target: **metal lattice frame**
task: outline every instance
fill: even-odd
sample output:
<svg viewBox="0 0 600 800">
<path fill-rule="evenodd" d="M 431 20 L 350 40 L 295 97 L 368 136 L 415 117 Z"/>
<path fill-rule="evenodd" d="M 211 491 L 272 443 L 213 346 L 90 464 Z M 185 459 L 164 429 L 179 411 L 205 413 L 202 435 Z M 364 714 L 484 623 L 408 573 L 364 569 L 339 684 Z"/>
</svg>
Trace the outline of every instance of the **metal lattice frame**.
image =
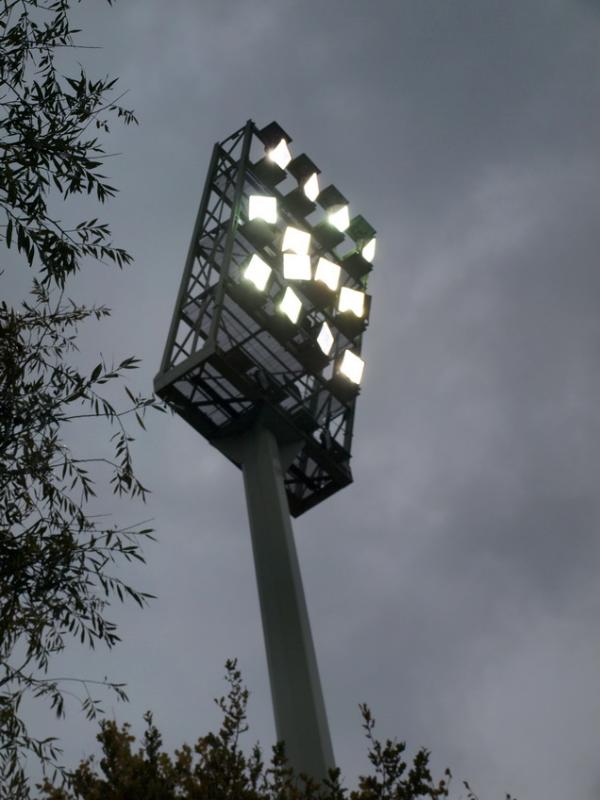
<svg viewBox="0 0 600 800">
<path fill-rule="evenodd" d="M 261 142 L 259 129 L 251 121 L 214 148 L 161 366 L 155 381 L 156 391 L 174 410 L 240 467 L 226 443 L 252 426 L 260 413 L 282 444 L 296 443 L 297 452 L 284 477 L 291 514 L 297 516 L 353 481 L 350 466 L 353 420 L 358 389 L 339 377 L 332 367 L 348 347 L 359 354 L 364 324 L 350 326 L 336 315 L 334 301 L 316 298 L 314 284 L 293 285 L 304 305 L 301 323 L 293 326 L 278 310 L 277 302 L 287 284 L 280 270 L 274 267 L 268 290 L 261 294 L 242 279 L 242 270 L 254 252 L 275 266 L 280 255 L 273 241 L 256 242 L 244 228 L 249 194 L 267 194 L 277 198 L 280 222 L 315 233 L 306 219 L 294 212 L 284 196 L 271 184 L 267 183 L 259 165 L 251 162 L 252 147 Z M 325 320 L 336 334 L 331 356 L 325 358 L 316 343 L 316 332 Z M 313 234 L 311 256 L 323 256 L 340 263 L 340 256 Z M 363 281 L 342 269 L 342 284 L 363 290 Z"/>
</svg>

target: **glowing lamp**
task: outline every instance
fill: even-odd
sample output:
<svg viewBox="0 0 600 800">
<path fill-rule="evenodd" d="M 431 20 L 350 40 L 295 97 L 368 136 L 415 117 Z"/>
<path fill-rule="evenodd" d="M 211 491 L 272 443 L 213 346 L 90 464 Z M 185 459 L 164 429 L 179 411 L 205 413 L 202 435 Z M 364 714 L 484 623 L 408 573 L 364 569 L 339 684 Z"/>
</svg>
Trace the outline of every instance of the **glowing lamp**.
<svg viewBox="0 0 600 800">
<path fill-rule="evenodd" d="M 316 172 L 313 172 L 310 176 L 303 184 L 303 189 L 304 193 L 308 199 L 314 202 L 317 198 L 320 192 L 319 184 L 318 180 L 318 176 Z"/>
<path fill-rule="evenodd" d="M 359 318 L 363 317 L 365 312 L 365 293 L 363 292 L 346 287 L 342 287 L 340 291 L 338 305 L 338 311 L 342 313 L 349 311 Z"/>
<path fill-rule="evenodd" d="M 281 169 L 285 169 L 292 159 L 292 156 L 285 138 L 282 138 L 274 148 L 267 150 L 267 158 L 271 161 L 278 165 Z"/>
<path fill-rule="evenodd" d="M 280 309 L 293 323 L 297 322 L 301 311 L 302 305 L 301 301 L 292 289 L 288 287 L 286 290 L 279 307 Z"/>
<path fill-rule="evenodd" d="M 314 202 L 320 194 L 318 177 L 320 170 L 316 165 L 306 154 L 302 153 L 291 160 L 286 171 L 297 180 L 298 186 L 285 197 L 287 208 L 298 217 L 306 217 L 315 210 Z"/>
<path fill-rule="evenodd" d="M 323 257 L 320 257 L 318 262 L 314 277 L 315 281 L 319 281 L 327 285 L 328 288 L 334 291 L 338 288 L 339 281 L 341 270 L 340 266 L 329 260 Z"/>
<path fill-rule="evenodd" d="M 375 255 L 376 247 L 376 240 L 377 239 L 373 238 L 362 247 L 361 254 L 364 259 L 368 262 L 372 263 Z"/>
<path fill-rule="evenodd" d="M 343 268 L 357 281 L 364 282 L 365 276 L 371 271 L 376 248 L 375 229 L 362 215 L 356 215 L 351 221 L 346 233 L 356 243 L 356 249 L 343 257 Z"/>
<path fill-rule="evenodd" d="M 328 218 L 330 223 L 341 232 L 344 232 L 349 227 L 350 223 L 349 210 L 347 204 L 338 209 L 329 213 Z"/>
<path fill-rule="evenodd" d="M 258 255 L 254 254 L 251 258 L 243 273 L 244 278 L 254 284 L 255 287 L 260 291 L 264 291 L 271 273 L 272 271 L 270 266 L 262 259 Z"/>
<path fill-rule="evenodd" d="M 285 279 L 292 280 L 311 280 L 311 269 L 310 256 L 296 253 L 284 253 L 283 258 L 283 274 Z"/>
<path fill-rule="evenodd" d="M 355 384 L 360 384 L 364 368 L 364 361 L 357 355 L 350 350 L 346 350 L 343 355 L 339 368 L 339 372 L 350 381 Z"/>
<path fill-rule="evenodd" d="M 268 223 L 277 223 L 277 199 L 271 196 L 249 195 L 249 205 L 248 216 L 250 221 L 254 219 L 261 219 Z"/>
<path fill-rule="evenodd" d="M 334 343 L 334 337 L 328 324 L 324 322 L 320 331 L 317 337 L 317 342 L 320 348 L 325 355 L 329 355 Z"/>
<path fill-rule="evenodd" d="M 288 226 L 285 231 L 282 243 L 282 251 L 291 251 L 298 254 L 306 255 L 309 251 L 311 235 L 310 234 L 297 228 L 290 226 Z"/>
</svg>

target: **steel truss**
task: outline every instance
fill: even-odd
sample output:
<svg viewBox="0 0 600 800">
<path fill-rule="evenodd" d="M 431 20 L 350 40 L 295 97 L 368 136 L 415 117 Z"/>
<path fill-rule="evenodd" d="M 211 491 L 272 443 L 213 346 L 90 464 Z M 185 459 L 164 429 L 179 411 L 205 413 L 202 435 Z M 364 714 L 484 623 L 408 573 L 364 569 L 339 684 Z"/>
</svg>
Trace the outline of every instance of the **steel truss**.
<svg viewBox="0 0 600 800">
<path fill-rule="evenodd" d="M 311 225 L 289 207 L 284 195 L 266 181 L 258 163 L 251 162 L 252 150 L 261 145 L 258 127 L 251 121 L 214 148 L 160 369 L 155 379 L 155 391 L 182 417 L 241 468 L 241 464 L 226 443 L 252 427 L 260 414 L 282 445 L 295 444 L 297 452 L 284 475 L 290 513 L 296 517 L 353 481 L 350 467 L 352 435 L 357 389 L 336 375 L 331 366 L 348 346 L 360 353 L 364 325 L 352 330 L 339 324 L 333 303 L 315 300 L 311 285 L 293 285 L 304 304 L 301 323 L 295 326 L 280 314 L 276 305 L 287 283 L 276 268 L 267 291 L 259 294 L 242 279 L 241 272 L 254 252 L 274 265 L 279 257 L 272 242 L 254 242 L 243 225 L 249 194 L 266 194 L 277 197 L 280 220 L 312 233 Z M 326 359 L 316 344 L 316 332 L 326 320 L 335 334 L 334 350 Z M 311 253 L 340 263 L 340 256 L 313 236 Z M 344 285 L 362 290 L 361 281 L 342 269 Z"/>
</svg>

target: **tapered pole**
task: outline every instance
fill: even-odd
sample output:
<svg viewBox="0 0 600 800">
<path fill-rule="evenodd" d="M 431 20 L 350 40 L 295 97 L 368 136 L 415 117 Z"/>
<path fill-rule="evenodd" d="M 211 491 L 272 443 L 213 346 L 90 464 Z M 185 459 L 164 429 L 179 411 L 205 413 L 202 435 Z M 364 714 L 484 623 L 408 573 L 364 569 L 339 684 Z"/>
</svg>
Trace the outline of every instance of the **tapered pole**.
<svg viewBox="0 0 600 800">
<path fill-rule="evenodd" d="M 327 776 L 328 769 L 334 768 L 334 758 L 310 626 L 285 490 L 279 447 L 273 433 L 259 423 L 245 439 L 243 450 L 243 472 L 270 681 L 277 737 L 285 742 L 286 754 L 291 766 L 297 771 L 319 780 Z"/>
</svg>

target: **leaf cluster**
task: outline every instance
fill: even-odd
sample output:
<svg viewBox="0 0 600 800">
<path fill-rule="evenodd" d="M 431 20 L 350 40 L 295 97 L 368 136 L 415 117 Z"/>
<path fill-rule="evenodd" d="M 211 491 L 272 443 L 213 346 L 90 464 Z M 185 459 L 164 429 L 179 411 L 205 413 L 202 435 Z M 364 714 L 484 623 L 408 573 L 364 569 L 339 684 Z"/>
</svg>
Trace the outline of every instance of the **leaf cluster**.
<svg viewBox="0 0 600 800">
<path fill-rule="evenodd" d="M 81 259 L 87 256 L 111 261 L 122 267 L 133 259 L 126 251 L 113 245 L 109 227 L 92 218 L 69 228 L 51 213 L 53 198 L 64 199 L 84 192 L 102 202 L 117 193 L 101 170 L 107 155 L 99 134 L 109 132 L 109 119 L 115 116 L 128 125 L 137 122 L 132 111 L 119 105 L 119 98 L 111 98 L 117 79 L 105 78 L 89 79 L 82 67 L 76 75 L 61 75 L 56 64 L 57 51 L 75 46 L 76 31 L 69 22 L 70 0 L 3 0 L 0 16 L 0 213 L 4 218 L 2 238 L 9 249 L 15 247 L 30 265 L 37 263 L 45 281 L 64 286 L 66 278 L 80 268 Z"/>
<path fill-rule="evenodd" d="M 269 763 L 265 762 L 258 743 L 246 754 L 240 747 L 240 738 L 247 730 L 247 713 L 248 691 L 242 684 L 241 675 L 235 660 L 226 662 L 226 679 L 229 685 L 228 695 L 215 700 L 224 714 L 219 732 L 201 737 L 193 748 L 185 744 L 171 756 L 162 750 L 162 738 L 149 711 L 145 716 L 146 728 L 141 746 L 135 752 L 132 746 L 135 741 L 128 724 L 119 727 L 114 721 L 102 720 L 97 738 L 103 751 L 99 762 L 93 757 L 86 758 L 69 777 L 68 785 L 58 786 L 48 781 L 40 788 L 46 800 L 408 800 L 447 798 L 450 771 L 446 770 L 444 779 L 434 782 L 429 771 L 429 753 L 423 749 L 416 754 L 408 772 L 404 758 L 405 744 L 393 741 L 379 742 L 374 735 L 375 721 L 366 705 L 360 706 L 374 774 L 360 777 L 358 788 L 351 791 L 341 785 L 339 769 L 331 770 L 327 779 L 320 784 L 303 775 L 296 775 L 286 760 L 284 743 L 273 746 Z"/>
<path fill-rule="evenodd" d="M 59 717 L 64 714 L 63 681 L 46 676 L 51 656 L 63 650 L 69 636 L 93 647 L 100 642 L 111 648 L 118 640 L 115 624 L 105 616 L 110 597 L 129 597 L 143 607 L 150 596 L 133 588 L 111 570 L 118 562 L 143 560 L 141 543 L 152 536 L 149 527 L 122 528 L 105 524 L 87 511 L 87 503 L 96 496 L 94 466 L 108 470 L 107 481 L 115 493 L 145 499 L 147 491 L 135 474 L 131 449 L 133 438 L 125 427 L 124 416 L 135 415 L 141 424 L 148 408 L 158 407 L 154 399 L 137 396 L 125 386 L 123 408 L 118 408 L 100 393 L 104 384 L 122 379 L 123 374 L 137 366 L 137 359 L 128 358 L 115 366 L 100 363 L 86 376 L 68 363 L 68 353 L 76 346 L 77 324 L 91 316 L 102 320 L 109 311 L 101 307 L 88 308 L 65 302 L 52 304 L 47 289 L 35 282 L 31 301 L 23 303 L 19 311 L 0 301 L 0 686 L 0 774 L 6 781 L 16 775 L 17 754 L 27 745 L 39 757 L 56 760 L 52 742 L 41 743 L 29 738 L 17 721 L 21 699 L 27 691 L 38 697 L 46 696 Z M 113 458 L 78 457 L 66 443 L 62 434 L 66 425 L 79 426 L 94 418 L 112 428 Z M 91 717 L 98 706 L 89 693 L 88 682 L 81 681 L 83 711 Z"/>
<path fill-rule="evenodd" d="M 110 648 L 119 640 L 115 624 L 106 615 L 111 599 L 132 599 L 143 608 L 150 596 L 121 580 L 117 566 L 130 561 L 143 561 L 142 544 L 152 536 L 145 524 L 123 528 L 90 511 L 100 484 L 118 495 L 145 500 L 148 491 L 135 473 L 129 419 L 143 428 L 146 410 L 161 407 L 153 398 L 136 394 L 122 383 L 126 374 L 140 363 L 131 356 L 114 365 L 101 362 L 86 372 L 73 364 L 81 324 L 105 319 L 111 311 L 103 306 L 77 304 L 66 296 L 67 287 L 85 262 L 104 261 L 122 267 L 133 258 L 113 243 L 110 228 L 95 217 L 69 226 L 59 217 L 66 200 L 84 195 L 101 204 L 116 194 L 102 168 L 108 155 L 103 144 L 112 118 L 135 124 L 135 116 L 114 98 L 115 78 L 90 78 L 80 64 L 74 74 L 62 74 L 58 59 L 79 45 L 69 18 L 70 0 L 0 0 L 0 243 L 33 273 L 31 294 L 15 306 L 0 301 L 0 800 L 30 797 L 24 762 L 30 753 L 44 766 L 58 766 L 59 749 L 54 738 L 38 739 L 28 731 L 20 708 L 25 697 L 44 698 L 60 717 L 65 713 L 65 698 L 73 695 L 88 718 L 103 712 L 100 702 L 92 693 L 93 687 L 110 687 L 121 700 L 127 697 L 121 683 L 49 674 L 52 659 L 71 639 L 92 647 L 102 643 Z M 82 425 L 98 432 L 98 452 L 75 452 L 68 442 L 77 439 Z M 121 401 L 115 402 L 117 385 L 122 386 Z"/>
</svg>

